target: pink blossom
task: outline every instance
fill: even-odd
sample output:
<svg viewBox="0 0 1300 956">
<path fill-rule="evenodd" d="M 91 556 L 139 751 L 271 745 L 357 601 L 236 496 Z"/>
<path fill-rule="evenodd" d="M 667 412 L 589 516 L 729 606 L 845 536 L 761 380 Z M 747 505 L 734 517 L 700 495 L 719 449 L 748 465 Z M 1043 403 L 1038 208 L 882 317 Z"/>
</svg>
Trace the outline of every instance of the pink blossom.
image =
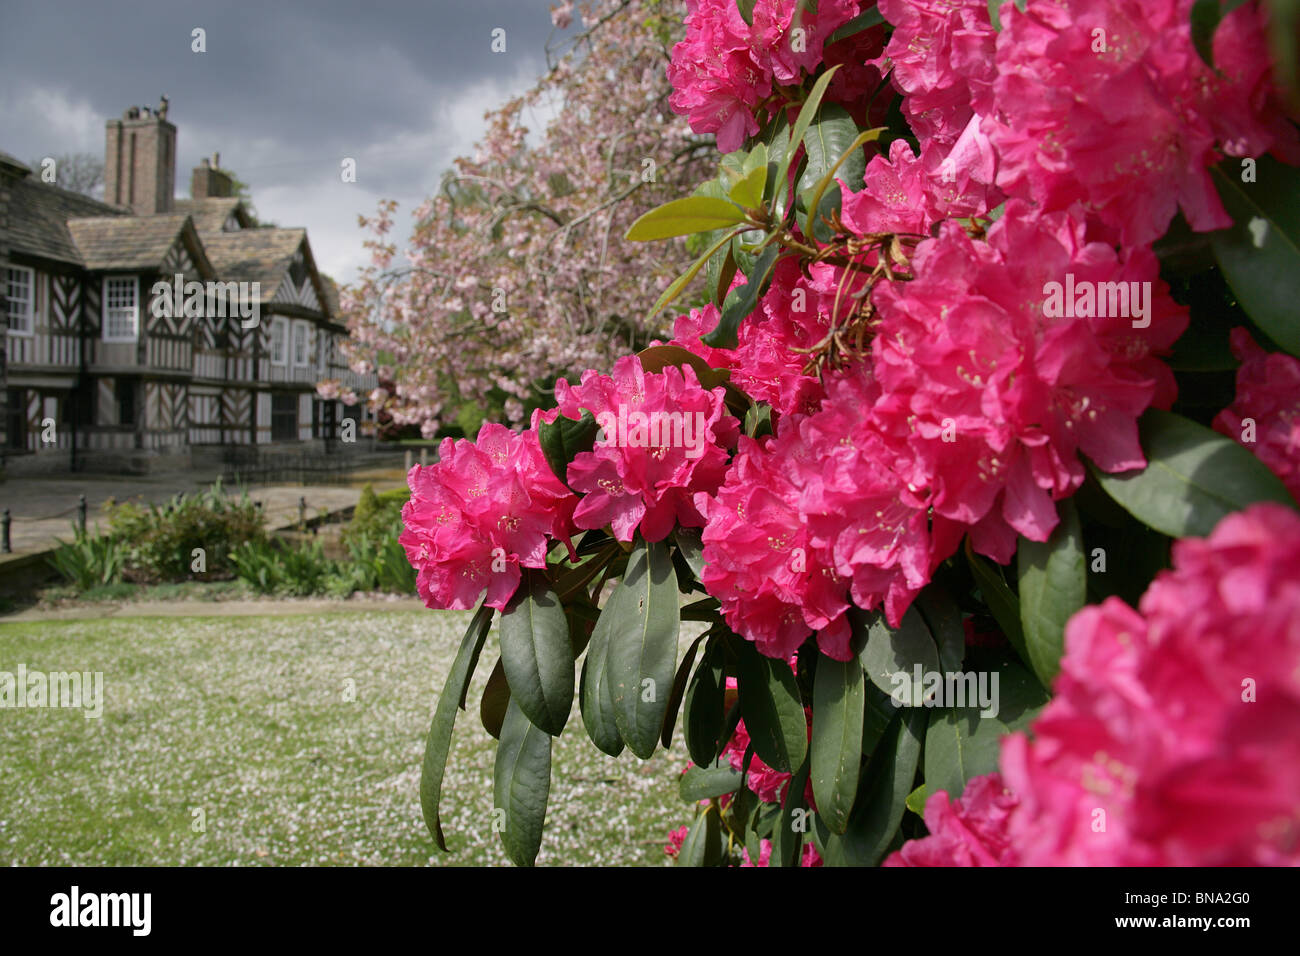
<svg viewBox="0 0 1300 956">
<path fill-rule="evenodd" d="M 713 330 L 719 321 L 718 309 L 711 304 L 678 319 L 672 344 L 684 347 L 707 360 L 712 367 L 732 370 L 731 383 L 754 400 L 768 403 L 779 415 L 817 410 L 824 392 L 817 376 L 807 373 L 808 355 L 795 350 L 812 348 L 828 334 L 842 270 L 821 264 L 813 265 L 810 276 L 803 275 L 794 259 L 780 261 L 772 272 L 770 284 L 754 311 L 740 324 L 736 349 L 718 349 L 704 345 L 699 339 Z M 846 284 L 838 307 L 841 320 L 847 313 L 852 293 L 862 286 L 862 278 Z M 743 283 L 743 277 L 738 275 L 737 284 Z"/>
<path fill-rule="evenodd" d="M 1135 611 L 1117 598 L 1083 609 L 1068 622 L 1056 694 L 1029 729 L 1003 739 L 1000 772 L 971 780 L 959 801 L 937 792 L 928 799 L 925 816 L 929 837 L 908 842 L 885 865 L 1040 865 L 1209 866 L 1300 865 L 1300 515 L 1285 506 L 1264 502 L 1224 518 L 1207 539 L 1182 539 L 1173 546 L 1173 570 L 1159 573 Z"/>
<path fill-rule="evenodd" d="M 882 392 L 871 417 L 885 442 L 897 450 L 893 467 L 914 494 L 928 498 L 936 511 L 936 534 L 951 538 L 943 520 L 971 528 L 973 547 L 1003 563 L 1011 557 L 1017 534 L 1044 541 L 1057 521 L 1053 500 L 1071 495 L 1083 481 L 1082 451 L 1103 471 L 1121 471 L 1144 465 L 1135 422 L 1150 404 L 1167 407 L 1175 394 L 1172 373 L 1153 355 L 1168 348 L 1186 327 L 1187 314 L 1169 299 L 1153 254 L 1140 248 L 1117 255 L 1110 245 L 1086 241 L 1083 222 L 1061 214 L 1038 216 L 1014 201 L 982 242 L 973 241 L 954 223 L 944 223 L 938 238 L 920 243 L 913 260 L 914 280 L 878 286 L 873 299 L 882 317 L 873 352 L 874 371 Z M 1105 302 L 1107 316 L 1050 315 L 1049 283 L 1059 283 L 1058 305 L 1066 287 L 1097 290 L 1102 282 L 1138 283 L 1124 288 L 1150 291 L 1145 328 Z M 1083 300 L 1072 296 L 1070 310 Z"/>
<path fill-rule="evenodd" d="M 769 766 L 755 754 L 751 759 L 744 785 L 764 803 L 784 803 L 792 777 L 791 773 L 779 771 Z M 722 756 L 726 758 L 734 770 L 741 771 L 744 766 L 744 757 L 752 741 L 742 719 L 732 737 L 724 748 Z M 816 805 L 810 779 L 805 786 L 804 802 L 815 811 Z M 811 710 L 805 709 L 811 740 Z"/>
<path fill-rule="evenodd" d="M 857 15 L 865 5 L 859 0 L 823 0 L 813 9 L 797 0 L 758 0 L 752 11 L 752 25 L 745 22 L 734 0 L 687 0 L 686 35 L 674 48 L 667 73 L 674 90 L 669 102 L 674 111 L 688 117 L 694 132 L 716 134 L 718 149 L 726 154 L 737 149 L 760 129 L 756 115 L 760 105 L 779 88 L 798 86 L 805 74 L 810 74 L 822 63 L 826 42 L 836 30 Z M 880 32 L 878 27 L 867 37 L 857 37 L 838 43 L 862 58 L 854 61 L 849 85 L 838 88 L 843 95 L 858 98 L 875 70 L 865 63 L 867 44 L 878 43 Z M 838 50 L 832 59 L 840 60 L 844 53 Z"/>
<path fill-rule="evenodd" d="M 993 180 L 993 155 L 991 146 L 973 119 L 956 145 L 950 148 L 937 146 L 934 140 L 926 141 L 918 158 L 903 139 L 892 142 L 888 158 L 875 155 L 867 165 L 864 178 L 865 187 L 854 193 L 841 179 L 842 199 L 841 221 L 850 231 L 860 235 L 875 233 L 909 233 L 929 236 L 933 225 L 947 218 L 961 218 L 987 214 L 991 206 L 1002 200 L 1002 193 L 986 185 Z"/>
<path fill-rule="evenodd" d="M 747 849 L 742 848 L 742 855 L 743 861 L 739 866 L 744 867 L 769 867 L 773 847 L 770 840 L 763 838 L 760 842 L 760 855 L 758 863 L 754 863 L 750 857 Z M 823 867 L 823 861 L 812 842 L 805 842 L 801 848 L 799 867 Z"/>
<path fill-rule="evenodd" d="M 991 24 L 986 0 L 880 0 L 878 8 L 894 29 L 882 58 L 893 65 L 892 81 L 904 95 L 903 112 L 921 143 L 950 148 L 978 113 L 988 112 L 992 105 L 992 85 L 996 75 L 994 52 L 997 35 Z"/>
<path fill-rule="evenodd" d="M 924 816 L 929 836 L 911 840 L 884 861 L 883 866 L 933 867 L 938 866 L 1013 866 L 1017 858 L 1007 832 L 1010 818 L 1019 803 L 1016 795 L 1006 788 L 997 773 L 971 778 L 960 798 L 951 801 L 947 792 L 939 791 L 928 796 Z"/>
<path fill-rule="evenodd" d="M 551 473 L 533 431 L 518 434 L 491 422 L 481 428 L 477 441 L 445 439 L 439 447 L 439 462 L 430 466 L 415 466 L 407 477 L 412 495 L 402 511 L 404 529 L 398 538 L 417 573 L 417 590 L 430 608 L 471 609 L 486 589 L 486 605 L 502 610 L 520 583 L 520 567 L 544 568 L 551 538 L 568 542 L 576 498 Z"/>
<path fill-rule="evenodd" d="M 782 418 L 775 435 L 761 443 L 744 438 L 726 480 L 715 497 L 697 496 L 697 505 L 708 520 L 703 534 L 705 567 L 702 583 L 720 601 L 727 623 L 769 657 L 787 657 L 814 631 L 822 651 L 837 660 L 849 659 L 848 599 L 866 610 L 883 605 L 890 620 L 896 625 L 938 561 L 931 548 L 925 502 L 892 467 L 894 452 L 881 437 L 869 412 L 881 397 L 867 367 L 860 363 L 827 378 L 827 398 L 816 413 Z"/>
<path fill-rule="evenodd" d="M 567 469 L 570 485 L 585 496 L 574 511 L 573 519 L 578 528 L 595 528 L 610 525 L 617 539 L 629 542 L 638 530 L 647 541 L 663 540 L 676 526 L 700 527 L 705 521 L 693 502 L 693 494 L 715 492 L 724 478 L 728 448 L 736 443 L 740 424 L 726 410 L 724 388 L 703 389 L 693 369 L 669 367 L 658 373 L 646 373 L 634 355 L 617 360 L 611 377 L 588 370 L 577 387 L 560 378 L 555 389 L 559 414 L 577 420 L 585 408 L 602 424 L 602 437 L 592 451 L 579 453 Z"/>
<path fill-rule="evenodd" d="M 669 832 L 669 842 L 665 845 L 664 850 L 665 854 L 673 859 L 677 858 L 688 834 L 688 826 L 682 826 Z"/>
<path fill-rule="evenodd" d="M 847 583 L 838 578 L 825 558 L 812 547 L 799 504 L 803 480 L 799 465 L 769 438 L 763 444 L 742 436 L 737 454 L 717 495 L 698 494 L 695 503 L 706 521 L 703 537 L 705 566 L 701 582 L 709 593 L 720 600 L 724 617 L 733 630 L 755 643 L 761 653 L 771 657 L 789 658 L 813 631 L 826 630 L 827 644 L 847 646 L 846 597 Z M 791 427 L 788 420 L 782 423 L 782 431 Z"/>
<path fill-rule="evenodd" d="M 853 603 L 864 610 L 884 606 L 889 621 L 896 626 L 918 591 L 929 581 L 932 560 L 926 503 L 891 466 L 891 453 L 868 412 L 880 398 L 880 390 L 863 363 L 827 376 L 827 398 L 820 411 L 797 422 L 807 470 L 800 505 L 808 523 L 811 543 L 838 574 L 849 581 Z M 821 642 L 825 651 L 838 659 L 846 659 L 849 646 Z"/>
<path fill-rule="evenodd" d="M 574 6 L 573 0 L 564 0 L 559 5 L 551 7 L 551 17 L 553 25 L 560 30 L 566 30 L 571 25 Z"/>
<path fill-rule="evenodd" d="M 745 138 L 759 132 L 754 112 L 760 101 L 772 93 L 771 65 L 753 47 L 751 28 L 743 19 L 735 3 L 724 0 L 688 0 L 685 38 L 674 47 L 667 74 L 674 90 L 669 102 L 674 111 L 688 117 L 693 130 L 698 133 L 715 133 L 719 150 L 725 153 L 738 149 Z"/>
<path fill-rule="evenodd" d="M 1244 328 L 1235 328 L 1231 334 L 1231 346 L 1234 355 L 1241 363 L 1236 376 L 1237 393 L 1234 403 L 1214 418 L 1213 427 L 1250 450 L 1281 479 L 1293 496 L 1300 498 L 1300 360 L 1282 353 L 1268 353 L 1258 346 Z"/>
<path fill-rule="evenodd" d="M 1079 612 L 1069 623 L 1057 695 L 1032 726 L 1033 741 L 1019 733 L 1003 741 L 1002 775 L 1021 801 L 1010 823 L 1009 834 L 1023 864 L 1152 865 L 1300 864 L 1300 642 L 1300 514 L 1279 504 L 1259 504 L 1223 519 L 1209 538 L 1175 542 L 1172 571 L 1159 574 L 1135 612 L 1116 598 Z"/>
<path fill-rule="evenodd" d="M 1299 162 L 1295 128 L 1288 126 L 1268 71 L 1269 56 L 1261 24 L 1264 8 L 1251 4 L 1229 14 L 1214 38 L 1220 73 L 1203 63 L 1190 41 L 1189 13 L 1193 0 L 1029 0 L 1025 14 L 1007 7 L 1003 31 L 998 35 L 993 109 L 984 111 L 983 127 L 1000 156 L 996 183 L 1010 194 L 1031 199 L 1044 210 L 1062 210 L 1080 202 L 1127 245 L 1144 245 L 1162 236 L 1179 207 L 1194 230 L 1206 231 L 1230 226 L 1207 170 L 1222 154 L 1255 156 L 1274 149 Z"/>
</svg>

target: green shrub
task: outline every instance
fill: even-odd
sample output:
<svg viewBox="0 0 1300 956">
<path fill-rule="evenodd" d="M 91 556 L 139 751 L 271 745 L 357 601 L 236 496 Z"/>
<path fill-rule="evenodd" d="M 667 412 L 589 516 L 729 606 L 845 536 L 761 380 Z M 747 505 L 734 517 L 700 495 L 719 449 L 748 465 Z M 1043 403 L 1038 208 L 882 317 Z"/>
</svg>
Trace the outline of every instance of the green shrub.
<svg viewBox="0 0 1300 956">
<path fill-rule="evenodd" d="M 91 535 L 74 526 L 74 539 L 70 542 L 62 542 L 49 559 L 49 563 L 62 577 L 81 591 L 113 584 L 120 581 L 128 556 L 127 550 L 113 536 Z"/>
<path fill-rule="evenodd" d="M 364 536 L 353 538 L 348 543 L 352 579 L 357 582 L 356 590 L 375 590 L 401 594 L 416 594 L 416 571 L 411 565 L 403 548 L 394 533 L 375 538 Z"/>
<path fill-rule="evenodd" d="M 146 582 L 173 582 L 196 579 L 205 580 L 229 578 L 235 571 L 230 559 L 231 550 L 247 542 L 265 541 L 265 517 L 244 491 L 237 496 L 226 496 L 219 481 L 210 490 L 176 495 L 163 506 L 128 503 L 106 505 L 110 535 L 126 549 L 128 568 L 132 577 Z M 200 573 L 193 570 L 194 550 L 203 548 L 205 569 Z"/>
<path fill-rule="evenodd" d="M 329 593 L 328 585 L 338 572 L 338 563 L 327 557 L 319 540 L 303 543 L 295 546 L 261 539 L 248 541 L 231 550 L 229 557 L 239 578 L 259 593 L 295 596 Z"/>
<path fill-rule="evenodd" d="M 401 509 L 409 499 L 409 489 L 400 488 L 376 494 L 369 483 L 363 489 L 352 519 L 342 533 L 342 543 L 349 548 L 353 542 L 362 538 L 369 538 L 377 541 L 390 536 L 395 539 L 401 532 Z"/>
<path fill-rule="evenodd" d="M 229 551 L 229 559 L 238 578 L 258 593 L 273 594 L 283 577 L 282 563 L 278 550 L 271 542 L 263 540 L 245 542 Z"/>
</svg>

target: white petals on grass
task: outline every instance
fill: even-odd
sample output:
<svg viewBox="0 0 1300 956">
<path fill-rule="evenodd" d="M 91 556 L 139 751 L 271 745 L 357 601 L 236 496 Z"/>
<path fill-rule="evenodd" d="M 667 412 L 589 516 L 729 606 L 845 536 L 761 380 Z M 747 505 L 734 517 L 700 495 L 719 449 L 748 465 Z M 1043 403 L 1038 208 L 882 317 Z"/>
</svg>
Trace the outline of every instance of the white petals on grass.
<svg viewBox="0 0 1300 956">
<path fill-rule="evenodd" d="M 478 720 L 478 699 L 496 657 L 496 635 L 490 636 L 456 728 L 443 791 L 443 826 L 453 853 L 440 855 L 423 825 L 418 800 L 419 767 L 432 710 L 470 614 L 422 611 L 249 618 L 131 619 L 0 625 L 0 669 L 104 671 L 103 718 L 89 721 L 77 710 L 0 709 L 0 863 L 103 865 L 507 865 L 498 837 L 491 829 L 494 744 Z M 642 763 L 628 752 L 616 760 L 602 754 L 587 740 L 576 709 L 555 747 L 551 796 L 539 865 L 662 865 L 666 833 L 688 819 L 691 809 L 677 798 L 676 779 L 687 759 L 678 728 L 672 751 Z M 197 808 L 203 810 L 203 832 L 195 832 Z"/>
</svg>

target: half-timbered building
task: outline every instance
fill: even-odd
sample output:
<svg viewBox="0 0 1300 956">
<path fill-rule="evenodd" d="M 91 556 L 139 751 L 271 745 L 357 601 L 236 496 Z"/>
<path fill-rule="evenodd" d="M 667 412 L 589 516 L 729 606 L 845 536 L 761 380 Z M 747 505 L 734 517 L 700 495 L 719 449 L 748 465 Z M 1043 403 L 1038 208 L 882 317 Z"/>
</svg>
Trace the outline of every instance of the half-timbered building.
<svg viewBox="0 0 1300 956">
<path fill-rule="evenodd" d="M 316 383 L 333 379 L 361 394 L 375 387 L 374 381 L 349 371 L 340 348 L 346 337 L 333 281 L 318 272 L 305 229 L 257 226 L 233 191 L 233 178 L 206 159 L 193 171 L 190 199 L 174 199 L 175 128 L 162 114 L 134 109 L 107 124 L 104 202 L 62 189 L 14 158 L 0 152 L 0 316 L 8 316 L 0 359 L 0 417 L 6 468 L 13 472 L 51 469 L 137 471 L 184 466 L 204 452 L 240 445 L 272 451 L 291 444 L 301 451 L 366 431 L 363 409 L 319 397 Z M 179 280 L 221 290 L 200 309 L 172 308 L 158 301 L 163 283 L 174 288 Z M 222 300 L 240 293 L 257 297 L 253 303 Z"/>
</svg>

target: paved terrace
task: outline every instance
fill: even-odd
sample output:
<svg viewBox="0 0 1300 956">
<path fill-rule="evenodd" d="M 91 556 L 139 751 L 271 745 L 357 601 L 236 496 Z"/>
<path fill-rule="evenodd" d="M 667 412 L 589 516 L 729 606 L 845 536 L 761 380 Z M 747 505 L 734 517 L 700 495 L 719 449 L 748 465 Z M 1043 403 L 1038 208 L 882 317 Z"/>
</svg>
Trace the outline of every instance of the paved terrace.
<svg viewBox="0 0 1300 956">
<path fill-rule="evenodd" d="M 163 504 L 180 492 L 193 492 L 209 487 L 217 475 L 193 471 L 184 473 L 141 476 L 113 476 L 97 475 L 12 478 L 0 483 L 0 508 L 10 509 L 12 555 L 0 555 L 0 566 L 8 559 L 43 551 L 72 536 L 80 494 L 86 495 L 88 531 L 106 525 L 102 505 L 108 500 Z M 405 485 L 401 467 L 363 469 L 350 474 L 348 485 L 312 486 L 282 484 L 248 486 L 249 497 L 262 503 L 270 529 L 292 526 L 299 520 L 299 499 L 306 498 L 306 518 L 313 519 L 323 512 L 334 512 L 355 506 L 365 483 L 371 483 L 377 492 Z M 227 486 L 227 492 L 238 492 Z"/>
</svg>

